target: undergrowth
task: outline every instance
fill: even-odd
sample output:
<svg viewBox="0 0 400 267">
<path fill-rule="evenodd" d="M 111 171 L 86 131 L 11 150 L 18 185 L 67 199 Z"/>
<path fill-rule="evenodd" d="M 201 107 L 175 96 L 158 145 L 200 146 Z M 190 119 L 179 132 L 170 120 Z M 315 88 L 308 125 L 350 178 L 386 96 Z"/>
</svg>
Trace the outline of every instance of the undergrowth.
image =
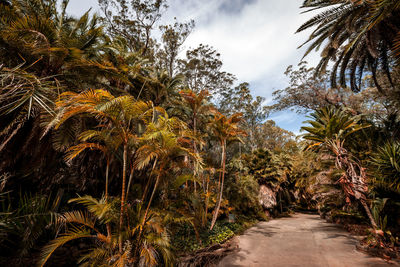
<svg viewBox="0 0 400 267">
<path fill-rule="evenodd" d="M 235 222 L 231 223 L 226 220 L 222 221 L 217 221 L 215 227 L 210 232 L 209 226 L 203 229 L 199 233 L 198 239 L 192 226 L 188 224 L 181 225 L 174 230 L 174 234 L 172 237 L 172 247 L 176 250 L 177 254 L 182 254 L 191 252 L 211 246 L 217 244 L 221 244 L 228 240 L 234 236 L 242 233 L 259 221 L 255 220 L 257 219 L 242 217 Z"/>
</svg>

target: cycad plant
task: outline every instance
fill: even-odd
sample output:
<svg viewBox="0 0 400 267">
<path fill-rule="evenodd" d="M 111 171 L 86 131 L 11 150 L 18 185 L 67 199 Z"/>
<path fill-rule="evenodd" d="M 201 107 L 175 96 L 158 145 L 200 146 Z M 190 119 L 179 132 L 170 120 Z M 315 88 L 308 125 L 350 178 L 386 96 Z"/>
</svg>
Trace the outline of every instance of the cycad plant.
<svg viewBox="0 0 400 267">
<path fill-rule="evenodd" d="M 24 70 L 22 65 L 10 69 L 0 64 L 0 115 L 2 118 L 2 124 L 0 127 L 0 136 L 3 141 L 0 142 L 0 151 L 2 151 L 6 146 L 18 133 L 30 119 L 38 119 L 43 112 L 53 114 L 53 101 L 55 94 L 57 88 L 54 83 L 50 82 L 51 77 L 40 78 L 35 75 Z"/>
<path fill-rule="evenodd" d="M 62 191 L 55 196 L 49 196 L 37 194 L 33 195 L 20 193 L 18 198 L 14 198 L 10 192 L 0 192 L 0 245 L 3 256 L 7 255 L 9 256 L 13 255 L 17 262 L 9 262 L 10 258 L 8 260 L 0 259 L 1 264 L 9 263 L 7 264 L 21 266 L 30 261 L 35 251 L 38 247 L 38 243 L 49 236 L 54 235 L 57 231 L 56 223 L 58 214 L 58 209 L 61 201 Z"/>
<path fill-rule="evenodd" d="M 319 109 L 310 115 L 312 120 L 305 121 L 312 125 L 308 127 L 302 127 L 301 130 L 308 132 L 302 136 L 305 139 L 311 141 L 307 148 L 322 148 L 327 150 L 335 156 L 335 165 L 337 169 L 343 171 L 341 176 L 337 181 L 341 186 L 346 196 L 346 202 L 350 203 L 351 198 L 354 198 L 362 204 L 373 228 L 378 228 L 367 204 L 367 200 L 366 196 L 368 192 L 367 177 L 364 167 L 350 154 L 346 148 L 347 142 L 353 133 L 370 126 L 360 123 L 360 116 L 353 116 L 344 110 L 335 108 L 331 106 Z"/>
<path fill-rule="evenodd" d="M 373 155 L 371 159 L 373 165 L 376 169 L 376 181 L 380 184 L 393 189 L 400 193 L 400 143 L 395 141 L 390 141 L 378 148 L 378 149 Z"/>
<path fill-rule="evenodd" d="M 96 63 L 92 61 L 98 57 L 97 51 L 100 47 L 102 36 L 102 27 L 99 25 L 97 16 L 90 17 L 88 12 L 81 17 L 77 19 L 67 16 L 66 11 L 68 0 L 62 0 L 61 12 L 57 11 L 58 1 L 54 0 L 13 0 L 10 7 L 5 10 L 0 10 L 0 54 L 2 61 L 10 66 L 15 66 L 25 62 L 29 65 L 34 64 L 31 69 L 37 76 L 42 77 L 56 75 L 67 72 L 80 80 L 72 70 L 78 69 L 83 70 L 82 65 L 87 69 L 97 68 Z"/>
</svg>

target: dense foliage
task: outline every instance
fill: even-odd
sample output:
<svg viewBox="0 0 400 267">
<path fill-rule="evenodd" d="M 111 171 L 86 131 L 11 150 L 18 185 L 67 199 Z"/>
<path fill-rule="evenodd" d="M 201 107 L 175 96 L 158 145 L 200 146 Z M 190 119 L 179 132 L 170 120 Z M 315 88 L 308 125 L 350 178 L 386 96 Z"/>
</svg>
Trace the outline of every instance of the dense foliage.
<svg viewBox="0 0 400 267">
<path fill-rule="evenodd" d="M 315 69 L 301 61 L 298 69 L 288 66 L 289 87 L 274 92 L 274 105 L 264 107 L 265 99 L 251 94 L 249 82 L 238 82 L 235 76 L 224 71 L 220 53 L 210 46 L 200 45 L 181 54 L 183 44 L 196 25 L 191 21 L 161 25 L 161 18 L 168 6 L 166 0 L 99 0 L 100 16 L 88 12 L 78 18 L 66 14 L 68 0 L 0 0 L 0 264 L 18 266 L 70 266 L 78 264 L 85 266 L 174 266 L 183 254 L 224 242 L 257 221 L 299 210 L 317 210 L 324 216 L 334 218 L 347 216 L 373 228 L 371 244 L 375 246 L 398 245 L 400 189 L 399 74 L 399 1 L 304 1 L 303 8 L 323 11 L 300 27 L 300 31 L 316 26 L 308 42 L 313 42 L 306 53 L 325 44 L 321 62 Z M 298 137 L 267 119 L 270 112 L 291 109 L 308 114 L 310 118 L 302 129 L 304 134 Z M 339 70 L 340 87 L 336 77 Z"/>
</svg>

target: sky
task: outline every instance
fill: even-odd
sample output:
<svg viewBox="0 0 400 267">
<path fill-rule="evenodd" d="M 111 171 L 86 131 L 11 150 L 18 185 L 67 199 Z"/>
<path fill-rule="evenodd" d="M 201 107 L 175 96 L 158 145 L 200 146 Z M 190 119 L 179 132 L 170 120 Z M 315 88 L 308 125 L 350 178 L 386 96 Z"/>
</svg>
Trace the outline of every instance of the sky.
<svg viewBox="0 0 400 267">
<path fill-rule="evenodd" d="M 300 6 L 304 0 L 168 0 L 169 8 L 163 17 L 161 23 L 170 24 L 175 17 L 182 22 L 194 19 L 196 23 L 196 27 L 184 44 L 183 55 L 185 49 L 197 47 L 200 43 L 210 45 L 220 53 L 224 65 L 222 69 L 237 76 L 239 82 L 249 82 L 251 91 L 254 96 L 259 95 L 265 97 L 265 105 L 272 104 L 272 92 L 279 89 L 285 89 L 288 85 L 288 80 L 284 74 L 288 65 L 296 65 L 301 61 L 305 49 L 296 49 L 307 39 L 309 32 L 295 34 L 296 29 L 309 18 L 312 14 L 301 14 Z M 284 111 L 271 114 L 268 119 L 274 120 L 280 127 L 298 134 L 305 117 L 290 111 Z M 99 12 L 97 0 L 70 0 L 68 13 L 79 16 L 92 7 L 92 12 Z M 318 60 L 318 54 L 312 54 L 305 59 L 312 65 L 316 64 Z"/>
</svg>

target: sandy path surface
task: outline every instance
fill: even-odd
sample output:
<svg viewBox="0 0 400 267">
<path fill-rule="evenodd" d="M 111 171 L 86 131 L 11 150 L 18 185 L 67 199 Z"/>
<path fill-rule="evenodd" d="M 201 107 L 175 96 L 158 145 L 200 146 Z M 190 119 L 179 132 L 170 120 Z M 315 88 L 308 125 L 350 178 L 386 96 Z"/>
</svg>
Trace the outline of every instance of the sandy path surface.
<svg viewBox="0 0 400 267">
<path fill-rule="evenodd" d="M 238 237 L 239 243 L 239 251 L 225 257 L 218 266 L 227 266 L 231 267 L 242 266 L 250 267 L 255 266 L 303 266 L 307 267 L 320 266 L 345 267 L 372 266 L 376 267 L 383 266 L 400 266 L 400 264 L 394 263 L 388 263 L 381 259 L 372 257 L 356 250 L 357 240 L 342 229 L 336 225 L 328 223 L 320 219 L 318 215 L 304 214 L 295 214 L 294 216 L 260 223 L 246 231 L 244 234 Z"/>
</svg>

